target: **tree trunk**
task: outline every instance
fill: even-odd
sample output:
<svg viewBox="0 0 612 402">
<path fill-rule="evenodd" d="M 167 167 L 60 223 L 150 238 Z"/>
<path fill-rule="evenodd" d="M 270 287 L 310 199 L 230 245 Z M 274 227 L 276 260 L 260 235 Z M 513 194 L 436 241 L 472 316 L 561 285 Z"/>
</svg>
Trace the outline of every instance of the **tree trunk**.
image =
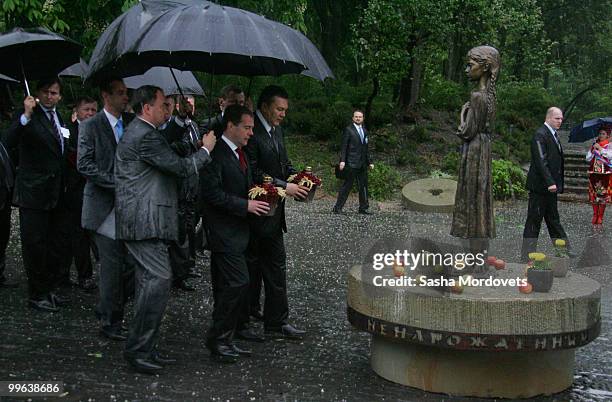
<svg viewBox="0 0 612 402">
<path fill-rule="evenodd" d="M 400 109 L 406 111 L 414 109 L 417 103 L 420 93 L 420 89 L 422 78 L 423 65 L 414 57 L 412 57 L 410 70 L 407 77 L 402 78 L 400 89 L 399 102 Z"/>
<path fill-rule="evenodd" d="M 365 124 L 368 129 L 370 129 L 369 125 L 372 107 L 373 101 L 374 99 L 378 94 L 380 88 L 380 84 L 379 80 L 376 76 L 372 81 L 373 86 L 372 93 L 368 96 L 365 109 Z"/>
</svg>

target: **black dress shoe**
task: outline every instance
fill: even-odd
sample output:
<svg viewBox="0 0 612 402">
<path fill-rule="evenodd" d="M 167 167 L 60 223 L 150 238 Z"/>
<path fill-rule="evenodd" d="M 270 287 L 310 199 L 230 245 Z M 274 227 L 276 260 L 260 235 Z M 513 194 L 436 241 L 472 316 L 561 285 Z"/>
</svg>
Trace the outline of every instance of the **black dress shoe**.
<svg viewBox="0 0 612 402">
<path fill-rule="evenodd" d="M 273 327 L 265 329 L 265 335 L 271 337 L 280 337 L 290 339 L 302 339 L 306 332 L 306 331 L 298 329 L 294 327 L 290 324 L 285 324 L 280 327 Z"/>
<path fill-rule="evenodd" d="M 163 367 L 153 362 L 146 359 L 140 358 L 131 358 L 125 357 L 126 360 L 132 368 L 136 371 L 140 373 L 149 374 L 156 374 L 163 370 Z"/>
<path fill-rule="evenodd" d="M 236 344 L 232 343 L 231 346 L 231 347 L 235 353 L 236 353 L 243 356 L 251 356 L 252 354 L 253 353 L 249 350 L 240 348 Z"/>
<path fill-rule="evenodd" d="M 255 309 L 251 309 L 250 312 L 250 316 L 254 318 L 259 321 L 263 321 L 264 320 L 264 316 L 261 310 Z"/>
<path fill-rule="evenodd" d="M 173 286 L 174 288 L 179 289 L 185 291 L 192 292 L 190 291 L 195 291 L 196 289 L 190 285 L 184 280 L 176 280 L 178 281 L 174 281 Z"/>
<path fill-rule="evenodd" d="M 221 343 L 214 341 L 207 341 L 206 345 L 210 352 L 212 357 L 218 361 L 232 363 L 237 361 L 240 355 L 229 345 Z"/>
<path fill-rule="evenodd" d="M 65 306 L 70 304 L 71 300 L 69 297 L 58 294 L 52 292 L 50 293 L 49 294 L 49 300 L 52 300 L 55 305 L 60 306 Z"/>
<path fill-rule="evenodd" d="M 173 358 L 171 358 L 162 354 L 158 351 L 153 351 L 153 352 L 151 356 L 151 360 L 155 363 L 159 364 L 163 366 L 167 365 L 171 365 L 176 364 L 177 360 Z"/>
<path fill-rule="evenodd" d="M 116 341 L 126 341 L 127 337 L 121 333 L 121 331 L 119 327 L 104 327 L 100 329 L 100 335 L 108 339 Z"/>
<path fill-rule="evenodd" d="M 34 299 L 30 299 L 28 302 L 29 306 L 40 311 L 49 312 L 58 312 L 59 308 L 51 301 L 47 299 L 38 300 Z"/>
<path fill-rule="evenodd" d="M 248 329 L 244 329 L 236 331 L 234 335 L 237 339 L 239 339 L 251 342 L 259 342 L 257 343 L 265 342 L 265 338 L 257 334 L 250 329 L 246 328 Z"/>
<path fill-rule="evenodd" d="M 19 284 L 16 282 L 7 280 L 7 279 L 2 280 L 4 281 L 0 281 L 0 288 L 15 288 L 19 287 Z"/>
<path fill-rule="evenodd" d="M 94 280 L 91 278 L 86 278 L 88 279 L 80 280 L 79 283 L 79 288 L 87 292 L 90 292 L 94 290 L 98 287 Z"/>
<path fill-rule="evenodd" d="M 344 215 L 346 214 L 340 209 L 333 208 L 332 211 L 333 214 Z"/>
<path fill-rule="evenodd" d="M 373 215 L 372 213 L 366 210 L 359 210 L 358 214 L 359 212 L 359 214 L 368 215 Z"/>
</svg>

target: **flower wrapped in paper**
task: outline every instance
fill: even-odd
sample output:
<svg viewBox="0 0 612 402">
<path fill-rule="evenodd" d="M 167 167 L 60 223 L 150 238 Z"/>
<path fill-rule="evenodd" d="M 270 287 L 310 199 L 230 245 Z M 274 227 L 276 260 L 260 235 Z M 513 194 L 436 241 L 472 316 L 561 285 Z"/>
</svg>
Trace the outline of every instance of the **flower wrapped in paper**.
<svg viewBox="0 0 612 402">
<path fill-rule="evenodd" d="M 312 168 L 308 166 L 302 171 L 296 174 L 292 175 L 288 177 L 287 182 L 293 183 L 308 188 L 309 191 L 308 196 L 303 199 L 296 198 L 296 201 L 305 202 L 309 202 L 313 200 L 316 190 L 321 184 L 321 180 L 316 176 L 312 173 Z"/>
<path fill-rule="evenodd" d="M 249 199 L 267 202 L 270 208 L 269 212 L 264 216 L 273 216 L 275 213 L 280 201 L 285 198 L 286 194 L 283 188 L 274 186 L 270 176 L 264 176 L 264 180 L 263 184 L 254 186 L 249 190 L 248 195 Z"/>
</svg>

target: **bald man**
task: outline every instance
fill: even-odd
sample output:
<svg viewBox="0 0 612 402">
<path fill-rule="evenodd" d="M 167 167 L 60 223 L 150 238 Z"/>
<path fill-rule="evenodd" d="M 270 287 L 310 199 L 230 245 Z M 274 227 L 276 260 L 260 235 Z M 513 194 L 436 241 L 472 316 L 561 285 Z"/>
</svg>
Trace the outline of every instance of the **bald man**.
<svg viewBox="0 0 612 402">
<path fill-rule="evenodd" d="M 528 261 L 528 253 L 536 251 L 538 238 L 542 222 L 544 218 L 551 240 L 560 239 L 567 240 L 567 236 L 561 224 L 557 206 L 557 195 L 563 192 L 564 184 L 564 166 L 563 151 L 558 133 L 563 121 L 563 112 L 557 107 L 550 107 L 547 111 L 544 124 L 536 132 L 531 143 L 531 163 L 527 178 L 527 187 L 529 194 L 528 212 L 524 230 L 521 257 L 523 261 Z"/>
</svg>

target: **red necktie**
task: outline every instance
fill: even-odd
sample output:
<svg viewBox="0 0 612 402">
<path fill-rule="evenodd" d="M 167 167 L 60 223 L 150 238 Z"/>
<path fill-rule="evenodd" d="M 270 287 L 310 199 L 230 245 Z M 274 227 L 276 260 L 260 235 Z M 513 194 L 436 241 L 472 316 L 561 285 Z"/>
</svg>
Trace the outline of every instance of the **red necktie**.
<svg viewBox="0 0 612 402">
<path fill-rule="evenodd" d="M 247 164 L 245 155 L 243 150 L 241 147 L 236 149 L 236 151 L 239 157 L 239 161 L 240 167 L 244 175 L 245 172 L 246 174 L 247 168 Z"/>
</svg>

